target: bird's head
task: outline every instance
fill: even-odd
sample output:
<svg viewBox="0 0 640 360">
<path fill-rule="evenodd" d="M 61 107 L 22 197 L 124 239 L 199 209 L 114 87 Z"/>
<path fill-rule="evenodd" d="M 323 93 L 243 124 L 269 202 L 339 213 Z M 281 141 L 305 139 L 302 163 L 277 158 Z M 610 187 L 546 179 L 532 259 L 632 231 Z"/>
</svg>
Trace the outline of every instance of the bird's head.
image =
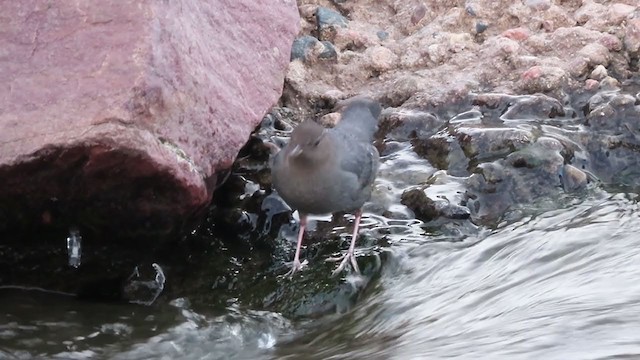
<svg viewBox="0 0 640 360">
<path fill-rule="evenodd" d="M 293 130 L 290 141 L 285 149 L 287 157 L 292 161 L 299 162 L 314 162 L 321 161 L 327 157 L 330 145 L 326 140 L 326 136 L 327 130 L 322 126 L 311 120 L 306 120 Z"/>
</svg>

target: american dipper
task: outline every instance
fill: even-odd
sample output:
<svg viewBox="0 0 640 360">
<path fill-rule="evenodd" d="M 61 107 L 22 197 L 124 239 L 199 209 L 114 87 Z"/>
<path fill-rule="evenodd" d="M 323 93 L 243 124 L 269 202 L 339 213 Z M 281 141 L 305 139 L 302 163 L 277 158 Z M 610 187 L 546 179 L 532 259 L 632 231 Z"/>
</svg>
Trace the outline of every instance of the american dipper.
<svg viewBox="0 0 640 360">
<path fill-rule="evenodd" d="M 272 182 L 278 193 L 288 205 L 299 212 L 300 226 L 292 269 L 288 274 L 291 275 L 302 267 L 299 257 L 308 214 L 324 214 L 345 211 L 355 211 L 355 223 L 350 247 L 346 255 L 332 260 L 343 260 L 332 275 L 339 273 L 350 262 L 357 273 L 359 269 L 354 254 L 354 249 L 361 217 L 363 204 L 370 199 L 372 187 L 379 165 L 379 153 L 372 144 L 381 108 L 377 102 L 369 98 L 357 97 L 347 101 L 341 113 L 341 119 L 334 128 L 327 129 L 312 120 L 306 120 L 292 131 L 290 142 L 274 156 L 272 167 Z"/>
</svg>

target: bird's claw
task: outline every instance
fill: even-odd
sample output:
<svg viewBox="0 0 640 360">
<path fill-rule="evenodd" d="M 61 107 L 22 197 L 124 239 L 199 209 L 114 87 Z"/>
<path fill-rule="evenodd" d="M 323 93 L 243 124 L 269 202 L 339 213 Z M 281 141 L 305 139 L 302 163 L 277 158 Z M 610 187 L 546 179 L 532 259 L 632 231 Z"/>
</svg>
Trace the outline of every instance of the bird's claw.
<svg viewBox="0 0 640 360">
<path fill-rule="evenodd" d="M 347 264 L 351 263 L 351 265 L 355 273 L 360 273 L 360 272 L 354 253 L 349 252 L 343 256 L 333 258 L 329 258 L 325 261 L 335 262 L 340 261 L 339 265 L 332 273 L 332 277 L 336 276 L 346 268 Z"/>
<path fill-rule="evenodd" d="M 295 260 L 293 261 L 291 266 L 291 270 L 284 275 L 287 277 L 291 277 L 296 272 L 303 269 L 308 263 L 308 261 L 306 259 L 302 262 L 298 261 L 300 260 Z"/>
</svg>

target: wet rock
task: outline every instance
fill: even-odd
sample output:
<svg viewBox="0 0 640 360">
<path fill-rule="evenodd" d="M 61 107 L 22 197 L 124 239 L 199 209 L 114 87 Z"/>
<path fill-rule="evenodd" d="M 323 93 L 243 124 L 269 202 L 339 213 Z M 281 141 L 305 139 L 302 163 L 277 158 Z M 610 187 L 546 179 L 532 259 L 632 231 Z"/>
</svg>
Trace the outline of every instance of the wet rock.
<svg viewBox="0 0 640 360">
<path fill-rule="evenodd" d="M 438 217 L 440 213 L 436 206 L 436 203 L 425 194 L 423 190 L 419 189 L 411 189 L 403 192 L 401 199 L 401 203 L 413 211 L 416 217 L 421 220 L 427 222 L 432 220 Z"/>
<path fill-rule="evenodd" d="M 467 207 L 458 205 L 452 204 L 448 201 L 443 200 L 435 201 L 435 205 L 436 209 L 441 216 L 448 219 L 459 220 L 469 219 L 471 215 L 470 211 Z"/>
<path fill-rule="evenodd" d="M 553 118 L 565 116 L 564 106 L 557 99 L 541 94 L 535 94 L 537 95 L 510 97 L 508 100 L 509 104 L 507 109 L 499 119 L 508 121 L 513 120 L 537 120 Z"/>
<path fill-rule="evenodd" d="M 563 188 L 567 192 L 574 192 L 585 188 L 588 182 L 588 178 L 586 174 L 581 170 L 571 165 L 567 164 L 562 167 L 562 171 L 560 172 L 560 176 Z"/>
<path fill-rule="evenodd" d="M 315 15 L 317 26 L 318 38 L 323 41 L 328 41 L 333 42 L 336 35 L 337 28 L 343 28 L 347 27 L 348 21 L 346 18 L 339 13 L 333 10 L 320 6 L 315 10 Z"/>
<path fill-rule="evenodd" d="M 456 136 L 461 146 L 468 158 L 491 158 L 503 156 L 523 147 L 533 141 L 533 134 L 528 131 L 520 129 L 500 128 L 482 128 L 460 127 L 455 130 Z"/>
<path fill-rule="evenodd" d="M 468 160 L 462 148 L 453 136 L 441 132 L 425 139 L 417 138 L 412 140 L 411 143 L 416 154 L 428 160 L 434 166 L 439 169 L 446 169 L 450 174 L 458 176 L 464 176 L 468 175 Z"/>
<path fill-rule="evenodd" d="M 432 113 L 416 110 L 403 109 L 401 110 L 393 110 L 385 112 L 381 117 L 379 127 L 378 134 L 388 139 L 399 141 L 406 141 L 415 138 L 426 138 L 438 132 L 446 122 Z"/>
<path fill-rule="evenodd" d="M 180 222 L 198 212 L 211 200 L 212 192 L 263 115 L 278 99 L 292 39 L 298 31 L 298 15 L 293 3 L 281 1 L 265 6 L 252 1 L 113 3 L 87 1 L 79 5 L 61 2 L 40 8 L 37 1 L 23 1 L 2 7 L 7 18 L 3 26 L 3 65 L 0 69 L 0 78 L 11 90 L 0 94 L 0 171 L 1 176 L 0 207 L 26 224 L 37 221 L 52 197 L 65 209 L 63 218 L 52 218 L 53 222 L 62 225 L 67 221 L 83 221 L 116 234 L 136 230 L 164 234 L 178 227 Z M 246 68 L 251 68 L 261 76 L 246 76 Z"/>
<path fill-rule="evenodd" d="M 609 91 L 615 90 L 619 89 L 620 85 L 619 81 L 611 76 L 607 76 L 601 80 L 600 83 L 600 87 L 602 90 Z"/>
</svg>

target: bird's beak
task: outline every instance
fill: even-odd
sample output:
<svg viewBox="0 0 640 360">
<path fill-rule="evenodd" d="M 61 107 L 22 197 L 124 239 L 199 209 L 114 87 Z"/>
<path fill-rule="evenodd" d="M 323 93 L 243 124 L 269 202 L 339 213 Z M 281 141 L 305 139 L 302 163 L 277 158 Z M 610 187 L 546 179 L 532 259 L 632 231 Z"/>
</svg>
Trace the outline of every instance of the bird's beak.
<svg viewBox="0 0 640 360">
<path fill-rule="evenodd" d="M 299 146 L 301 145 L 296 145 L 290 150 L 289 155 L 289 156 L 293 157 L 297 157 L 298 156 L 302 153 L 302 148 Z"/>
</svg>

